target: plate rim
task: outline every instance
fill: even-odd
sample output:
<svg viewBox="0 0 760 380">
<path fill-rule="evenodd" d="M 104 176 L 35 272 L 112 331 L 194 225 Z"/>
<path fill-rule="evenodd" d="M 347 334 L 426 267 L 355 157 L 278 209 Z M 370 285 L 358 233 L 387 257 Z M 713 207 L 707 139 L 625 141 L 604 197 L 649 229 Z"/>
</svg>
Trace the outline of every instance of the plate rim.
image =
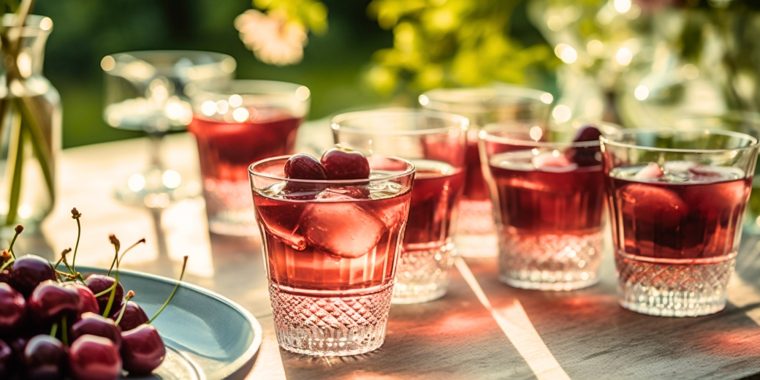
<svg viewBox="0 0 760 380">
<path fill-rule="evenodd" d="M 180 287 L 184 287 L 212 298 L 219 302 L 223 303 L 240 313 L 252 328 L 253 335 L 253 340 L 244 353 L 228 364 L 223 366 L 219 374 L 223 378 L 227 378 L 233 375 L 247 364 L 254 359 L 259 350 L 263 340 L 263 330 L 259 321 L 246 309 L 241 305 L 234 301 L 214 291 L 195 284 L 190 283 L 151 273 L 119 268 L 119 274 L 125 273 L 133 276 L 146 278 L 150 280 L 166 283 L 173 286 L 179 283 Z M 98 271 L 105 273 L 109 271 L 104 268 L 83 265 L 81 266 L 77 265 L 77 272 Z M 204 373 L 204 377 L 209 375 Z"/>
</svg>

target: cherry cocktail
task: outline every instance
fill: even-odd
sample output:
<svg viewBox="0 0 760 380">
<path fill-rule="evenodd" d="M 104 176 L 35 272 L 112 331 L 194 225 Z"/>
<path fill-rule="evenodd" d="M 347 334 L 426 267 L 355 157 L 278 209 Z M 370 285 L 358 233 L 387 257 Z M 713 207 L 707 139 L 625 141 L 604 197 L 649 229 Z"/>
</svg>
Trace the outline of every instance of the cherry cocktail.
<svg viewBox="0 0 760 380">
<path fill-rule="evenodd" d="M 326 152 L 320 161 L 304 154 L 266 159 L 249 166 L 254 204 L 263 242 L 278 341 L 283 348 L 297 353 L 325 356 L 352 355 L 371 351 L 383 344 L 398 253 L 408 213 L 414 170 L 410 163 L 396 159 L 389 159 L 371 166 L 361 154 L 333 148 Z"/>
<path fill-rule="evenodd" d="M 713 313 L 725 307 L 726 286 L 732 272 L 739 244 L 742 220 L 751 189 L 756 147 L 751 137 L 727 132 L 708 131 L 703 133 L 685 132 L 679 136 L 664 132 L 628 132 L 616 139 L 611 138 L 605 141 L 605 161 L 609 203 L 619 283 L 620 302 L 626 308 L 647 314 L 667 316 L 693 316 Z M 660 143 L 657 147 L 649 144 L 659 139 Z"/>
</svg>

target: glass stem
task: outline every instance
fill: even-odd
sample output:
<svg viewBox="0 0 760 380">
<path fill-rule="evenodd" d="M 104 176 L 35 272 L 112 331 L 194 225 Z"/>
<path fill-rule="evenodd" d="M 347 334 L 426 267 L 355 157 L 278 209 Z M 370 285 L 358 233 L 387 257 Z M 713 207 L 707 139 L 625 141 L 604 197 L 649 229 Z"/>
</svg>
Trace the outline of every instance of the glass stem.
<svg viewBox="0 0 760 380">
<path fill-rule="evenodd" d="M 162 172 L 164 171 L 164 166 L 162 160 L 162 146 L 164 135 L 164 133 L 148 133 L 149 147 L 149 166 L 152 171 L 156 169 Z"/>
</svg>

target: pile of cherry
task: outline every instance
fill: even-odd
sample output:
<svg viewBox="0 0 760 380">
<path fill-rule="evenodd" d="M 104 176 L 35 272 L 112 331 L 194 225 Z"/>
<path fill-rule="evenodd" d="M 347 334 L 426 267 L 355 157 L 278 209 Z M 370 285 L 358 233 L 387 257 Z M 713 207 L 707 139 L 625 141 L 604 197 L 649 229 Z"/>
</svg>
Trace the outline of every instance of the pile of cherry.
<svg viewBox="0 0 760 380">
<path fill-rule="evenodd" d="M 138 304 L 130 300 L 135 294 L 131 291 L 125 292 L 119 280 L 118 264 L 125 253 L 141 241 L 119 254 L 119 243 L 115 236 L 109 236 L 116 251 L 111 270 L 106 274 L 83 274 L 75 271 L 76 248 L 70 265 L 67 257 L 71 250 L 65 250 L 57 263 L 53 264 L 41 257 L 34 255 L 16 256 L 11 249 L 23 227 L 17 226 L 15 235 L 9 249 L 0 253 L 0 378 L 62 379 L 68 376 L 77 379 L 117 379 L 125 371 L 131 375 L 147 375 L 159 366 L 165 358 L 166 348 L 157 330 L 151 323 L 156 314 L 150 319 Z M 72 215 L 79 227 L 79 212 L 73 208 Z M 164 306 L 170 302 L 175 292 L 171 293 Z"/>
</svg>

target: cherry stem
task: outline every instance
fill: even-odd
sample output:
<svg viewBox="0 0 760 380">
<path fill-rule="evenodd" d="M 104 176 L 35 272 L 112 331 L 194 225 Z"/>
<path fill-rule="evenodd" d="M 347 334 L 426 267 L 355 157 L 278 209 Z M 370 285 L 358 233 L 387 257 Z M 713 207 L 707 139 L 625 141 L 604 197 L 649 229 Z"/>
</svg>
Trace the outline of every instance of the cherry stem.
<svg viewBox="0 0 760 380">
<path fill-rule="evenodd" d="M 188 259 L 188 256 L 184 256 L 183 263 L 179 278 L 174 287 L 172 291 L 167 299 L 150 319 L 146 324 L 151 324 L 163 311 L 173 299 L 179 287 L 184 276 Z"/>
<path fill-rule="evenodd" d="M 119 257 L 117 264 L 117 268 L 120 263 L 123 259 L 127 252 L 128 252 L 135 247 L 140 244 L 142 244 L 146 242 L 145 238 L 142 238 L 131 245 L 124 250 Z"/>
<path fill-rule="evenodd" d="M 1 272 L 11 265 L 14 261 L 15 263 L 15 257 L 11 257 L 10 259 L 3 264 L 0 268 L 0 272 Z"/>
<path fill-rule="evenodd" d="M 23 226 L 18 224 L 15 228 L 15 233 L 13 238 L 8 249 L 9 252 L 15 260 L 16 257 L 13 248 L 18 237 L 21 233 L 23 230 Z"/>
<path fill-rule="evenodd" d="M 110 236 L 109 234 L 109 239 L 110 243 L 114 246 L 115 252 L 113 260 L 111 264 L 107 273 L 110 276 L 111 273 L 114 268 L 115 265 L 118 272 L 120 243 L 118 239 L 117 239 L 115 235 L 111 234 Z"/>
<path fill-rule="evenodd" d="M 129 290 L 126 295 L 121 309 L 119 314 L 116 320 L 115 319 L 115 324 L 119 324 L 125 312 L 127 305 L 128 302 L 135 296 L 135 292 L 133 290 Z"/>
<path fill-rule="evenodd" d="M 114 303 L 117 285 L 119 284 L 119 275 L 118 266 L 114 276 L 114 282 L 111 287 L 110 293 L 106 306 L 102 315 L 104 316 L 108 316 Z"/>
<path fill-rule="evenodd" d="M 62 343 L 67 346 L 68 346 L 68 338 L 67 329 L 68 331 L 67 324 L 67 317 L 64 315 L 61 320 L 61 327 Z"/>
<path fill-rule="evenodd" d="M 58 324 L 56 323 L 54 323 L 51 327 L 50 334 L 48 334 L 52 337 L 56 337 L 57 332 L 58 328 Z"/>
<path fill-rule="evenodd" d="M 80 241 L 81 233 L 81 225 L 80 221 L 81 213 L 74 207 L 71 211 L 73 220 L 75 219 L 77 226 L 77 236 L 73 254 L 71 266 L 75 268 L 77 254 Z"/>
</svg>

